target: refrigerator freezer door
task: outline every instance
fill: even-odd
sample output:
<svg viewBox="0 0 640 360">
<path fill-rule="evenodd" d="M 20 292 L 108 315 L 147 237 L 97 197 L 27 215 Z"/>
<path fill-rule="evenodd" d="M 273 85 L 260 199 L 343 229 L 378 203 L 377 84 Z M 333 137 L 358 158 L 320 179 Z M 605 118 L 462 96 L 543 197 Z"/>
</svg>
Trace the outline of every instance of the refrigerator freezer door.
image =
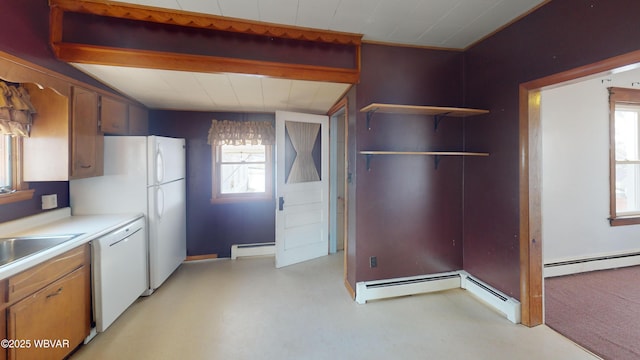
<svg viewBox="0 0 640 360">
<path fill-rule="evenodd" d="M 185 140 L 181 139 L 153 136 L 148 137 L 148 162 L 150 165 L 148 169 L 148 185 L 151 186 L 170 182 L 179 179 L 185 178 Z"/>
<path fill-rule="evenodd" d="M 148 188 L 149 208 L 149 254 L 150 276 L 150 289 L 157 289 L 186 258 L 186 227 L 185 204 L 185 180 L 183 179 L 161 185 Z"/>
</svg>

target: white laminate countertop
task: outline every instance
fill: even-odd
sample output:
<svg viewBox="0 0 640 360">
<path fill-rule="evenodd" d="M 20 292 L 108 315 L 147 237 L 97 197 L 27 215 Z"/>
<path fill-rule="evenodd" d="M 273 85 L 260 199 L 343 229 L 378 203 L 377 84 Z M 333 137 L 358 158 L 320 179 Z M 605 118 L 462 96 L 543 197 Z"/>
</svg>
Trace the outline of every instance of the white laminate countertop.
<svg viewBox="0 0 640 360">
<path fill-rule="evenodd" d="M 0 279 L 6 278 L 36 265 L 74 248 L 111 232 L 143 216 L 143 214 L 118 214 L 96 215 L 76 215 L 72 216 L 70 208 L 64 208 L 0 224 L 0 238 L 29 236 L 34 235 L 48 235 L 83 234 L 76 238 L 42 251 L 36 253 L 0 267 Z"/>
</svg>

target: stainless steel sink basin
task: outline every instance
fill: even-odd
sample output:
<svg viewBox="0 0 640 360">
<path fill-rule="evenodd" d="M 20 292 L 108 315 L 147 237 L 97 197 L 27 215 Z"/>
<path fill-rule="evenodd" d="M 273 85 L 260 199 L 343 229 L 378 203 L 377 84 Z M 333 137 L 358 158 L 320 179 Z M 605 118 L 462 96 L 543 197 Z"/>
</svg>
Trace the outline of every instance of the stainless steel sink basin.
<svg viewBox="0 0 640 360">
<path fill-rule="evenodd" d="M 73 239 L 83 234 L 65 234 L 63 235 L 52 235 L 32 236 L 22 237 L 4 238 L 0 239 L 0 266 L 2 266 L 25 257 L 32 255 Z"/>
</svg>

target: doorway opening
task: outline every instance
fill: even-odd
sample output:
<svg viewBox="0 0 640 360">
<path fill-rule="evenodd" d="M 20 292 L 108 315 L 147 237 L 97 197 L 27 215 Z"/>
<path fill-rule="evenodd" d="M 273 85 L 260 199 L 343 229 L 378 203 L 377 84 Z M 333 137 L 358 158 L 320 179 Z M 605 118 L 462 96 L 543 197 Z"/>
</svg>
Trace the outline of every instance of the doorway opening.
<svg viewBox="0 0 640 360">
<path fill-rule="evenodd" d="M 329 111 L 330 145 L 330 190 L 329 237 L 329 253 L 332 254 L 343 250 L 344 258 L 343 264 L 344 270 L 344 279 L 346 282 L 346 263 L 348 224 L 348 188 L 347 184 L 348 178 L 348 113 L 347 98 L 345 97 L 340 101 Z"/>
<path fill-rule="evenodd" d="M 640 63 L 640 51 L 633 52 L 528 82 L 520 85 L 520 177 L 520 266 L 521 302 L 522 324 L 529 326 L 535 326 L 544 323 L 543 296 L 542 210 L 541 204 L 542 192 L 542 133 L 540 112 L 541 106 L 541 90 L 578 81 L 591 77 L 612 74 L 623 69 L 627 70 L 638 67 Z"/>
</svg>

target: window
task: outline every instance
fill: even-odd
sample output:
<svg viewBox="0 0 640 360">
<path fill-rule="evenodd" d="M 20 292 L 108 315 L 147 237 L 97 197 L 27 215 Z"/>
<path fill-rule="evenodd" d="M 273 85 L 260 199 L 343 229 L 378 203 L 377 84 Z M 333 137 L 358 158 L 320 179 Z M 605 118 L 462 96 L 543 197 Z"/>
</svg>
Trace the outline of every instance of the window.
<svg viewBox="0 0 640 360">
<path fill-rule="evenodd" d="M 619 88 L 610 88 L 610 134 L 611 140 L 610 153 L 610 197 L 611 201 L 610 208 L 610 221 L 612 225 L 640 224 L 640 90 Z"/>
<path fill-rule="evenodd" d="M 13 148 L 12 143 L 11 137 L 8 135 L 0 135 L 0 194 L 9 192 L 13 190 L 13 172 L 12 149 Z"/>
<path fill-rule="evenodd" d="M 220 145 L 213 147 L 213 159 L 215 159 L 213 174 L 213 202 L 218 202 L 263 199 L 272 199 L 272 175 L 271 146 L 267 145 Z"/>
<path fill-rule="evenodd" d="M 271 121 L 245 121 L 213 120 L 208 137 L 208 142 L 212 147 L 212 203 L 254 200 L 271 200 L 273 191 L 272 180 L 273 163 L 271 150 L 275 140 L 275 132 Z"/>
<path fill-rule="evenodd" d="M 27 190 L 27 184 L 21 181 L 21 168 L 20 164 L 22 145 L 22 138 L 0 134 L 0 204 L 3 204 L 31 199 L 33 196 L 33 190 Z"/>
</svg>

